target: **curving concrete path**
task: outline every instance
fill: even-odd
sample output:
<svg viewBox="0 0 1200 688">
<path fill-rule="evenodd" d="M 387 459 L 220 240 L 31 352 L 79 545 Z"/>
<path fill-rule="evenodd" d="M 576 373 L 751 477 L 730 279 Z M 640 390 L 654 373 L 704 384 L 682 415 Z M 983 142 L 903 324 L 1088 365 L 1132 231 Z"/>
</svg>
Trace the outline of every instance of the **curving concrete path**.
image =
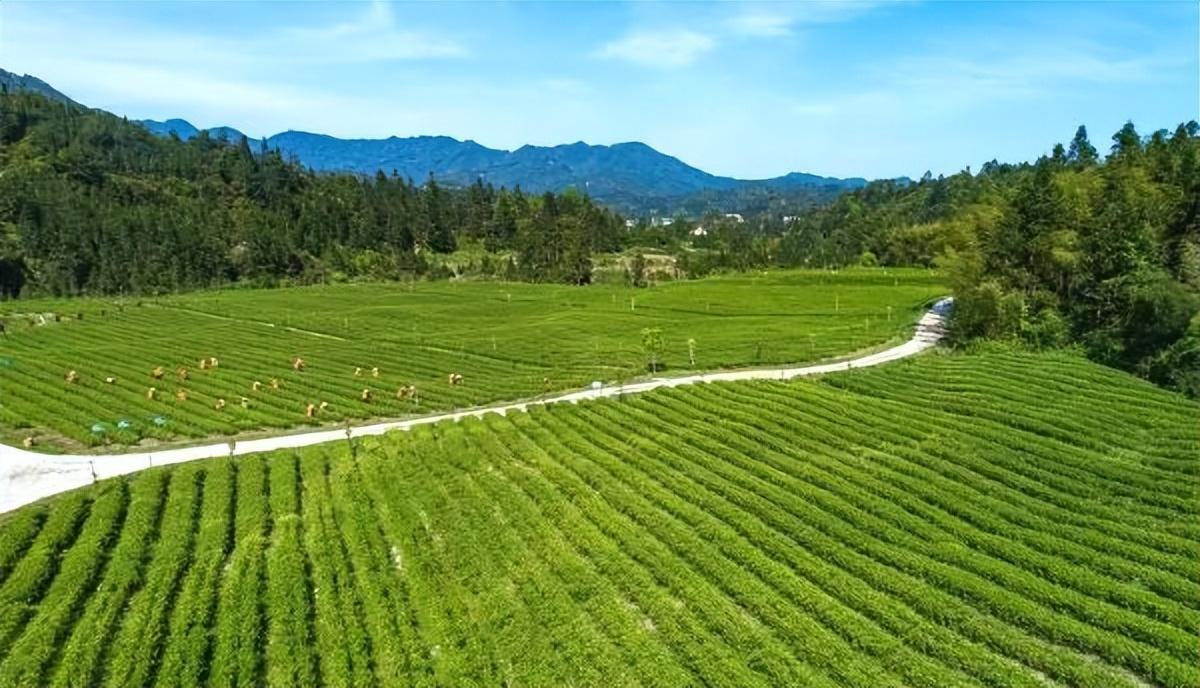
<svg viewBox="0 0 1200 688">
<path fill-rule="evenodd" d="M 226 456 L 302 447 L 356 437 L 379 435 L 392 430 L 407 430 L 415 426 L 494 413 L 503 415 L 510 411 L 525 411 L 529 406 L 569 402 L 640 393 L 660 388 L 700 383 L 765 379 L 782 380 L 872 366 L 912 356 L 936 345 L 945 336 L 944 324 L 952 305 L 952 297 L 938 300 L 920 319 L 910 340 L 898 346 L 852 360 L 801 367 L 782 367 L 706 373 L 586 389 L 534 400 L 493 405 L 459 411 L 340 429 L 288 434 L 259 439 L 114 455 L 48 455 L 0 444 L 0 514 L 49 496 L 90 484 L 98 480 L 132 473 L 149 467 Z"/>
</svg>

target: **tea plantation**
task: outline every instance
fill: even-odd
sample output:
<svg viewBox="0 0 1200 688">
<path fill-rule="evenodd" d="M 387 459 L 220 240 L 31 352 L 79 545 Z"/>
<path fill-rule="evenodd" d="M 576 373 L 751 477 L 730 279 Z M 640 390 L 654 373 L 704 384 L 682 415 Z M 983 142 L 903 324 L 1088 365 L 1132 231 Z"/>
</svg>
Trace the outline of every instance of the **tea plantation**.
<svg viewBox="0 0 1200 688">
<path fill-rule="evenodd" d="M 522 398 L 651 374 L 641 332 L 649 327 L 661 330 L 662 350 L 653 357 L 658 374 L 818 360 L 906 338 L 925 304 L 948 291 L 940 274 L 917 270 L 852 270 L 838 272 L 790 271 L 665 284 L 647 289 L 465 282 L 347 285 L 269 290 L 228 290 L 153 299 L 0 302 L 0 319 L 7 334 L 0 337 L 0 441 L 14 445 L 29 440 L 40 452 L 234 435 L 371 418 L 390 418 Z M 447 383 L 454 372 L 462 376 L 461 385 Z M 304 359 L 303 371 L 292 368 L 296 358 Z"/>
<path fill-rule="evenodd" d="M 348 443 L 154 469 L 41 502 L 0 518 L 0 686 L 691 686 L 1163 686 L 1200 686 L 1200 405 L 1068 353 L 1033 354 L 994 349 L 969 354 L 930 354 L 886 366 L 798 382 L 711 384 L 448 424 Z M 709 328 L 694 336 L 727 342 L 723 361 L 739 362 L 737 339 Z M 365 319 L 372 300 L 345 297 L 350 318 Z M 137 325 L 171 312 L 149 308 L 125 316 Z M 319 327 L 331 314 L 305 314 L 304 325 Z"/>
</svg>

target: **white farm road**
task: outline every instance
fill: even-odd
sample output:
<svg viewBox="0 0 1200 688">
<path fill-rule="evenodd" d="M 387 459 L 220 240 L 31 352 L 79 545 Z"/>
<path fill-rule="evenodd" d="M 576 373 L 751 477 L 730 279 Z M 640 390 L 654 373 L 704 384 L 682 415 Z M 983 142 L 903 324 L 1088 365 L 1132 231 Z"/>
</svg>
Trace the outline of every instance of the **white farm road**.
<svg viewBox="0 0 1200 688">
<path fill-rule="evenodd" d="M 56 455 L 39 453 L 0 444 L 0 514 L 53 495 L 88 485 L 98 480 L 129 474 L 151 467 L 205 459 L 301 447 L 365 436 L 378 435 L 394 430 L 407 430 L 420 425 L 525 410 L 530 406 L 579 401 L 646 392 L 655 389 L 702 383 L 753 380 L 782 380 L 873 366 L 915 355 L 937 345 L 944 335 L 945 320 L 952 305 L 951 297 L 936 302 L 920 319 L 910 340 L 898 346 L 850 360 L 802 367 L 781 367 L 715 372 L 596 387 L 533 400 L 485 406 L 464 410 L 346 428 L 280 435 L 266 438 L 133 453 L 106 455 Z"/>
</svg>

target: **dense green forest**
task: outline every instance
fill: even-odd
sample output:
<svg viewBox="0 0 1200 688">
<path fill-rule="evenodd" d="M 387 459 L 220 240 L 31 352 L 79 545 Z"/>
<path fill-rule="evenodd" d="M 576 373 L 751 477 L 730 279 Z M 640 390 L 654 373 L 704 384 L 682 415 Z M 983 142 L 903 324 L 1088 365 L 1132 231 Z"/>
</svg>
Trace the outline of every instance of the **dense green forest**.
<svg viewBox="0 0 1200 688">
<path fill-rule="evenodd" d="M 977 175 L 968 171 L 936 180 L 927 174 L 919 183 L 878 182 L 843 196 L 829 206 L 802 215 L 772 244 L 755 254 L 773 263 L 826 265 L 859 262 L 892 265 L 939 265 L 950 269 L 957 302 L 952 334 L 959 342 L 979 338 L 1018 339 L 1041 348 L 1079 342 L 1093 359 L 1139 373 L 1160 383 L 1200 396 L 1200 126 L 1190 121 L 1171 132 L 1163 129 L 1143 138 L 1130 122 L 1112 137 L 1111 152 L 1103 159 L 1082 126 L 1068 146 L 1056 145 L 1051 154 L 1029 164 L 986 163 Z"/>
<path fill-rule="evenodd" d="M 591 279 L 591 252 L 618 249 L 624 220 L 574 192 L 534 196 L 477 183 L 464 189 L 445 188 L 431 179 L 421 184 L 381 173 L 370 179 L 348 174 L 315 174 L 265 148 L 256 151 L 246 139 L 232 144 L 200 135 L 186 142 L 157 138 L 138 126 L 104 112 L 55 103 L 33 93 L 0 94 L 0 298 L 26 293 L 59 295 L 163 292 L 240 282 L 260 284 L 325 281 L 334 275 L 391 279 L 423 274 L 431 269 L 428 254 L 453 251 L 460 240 L 471 240 L 512 257 L 488 270 L 514 279 L 583 283 Z"/>
</svg>

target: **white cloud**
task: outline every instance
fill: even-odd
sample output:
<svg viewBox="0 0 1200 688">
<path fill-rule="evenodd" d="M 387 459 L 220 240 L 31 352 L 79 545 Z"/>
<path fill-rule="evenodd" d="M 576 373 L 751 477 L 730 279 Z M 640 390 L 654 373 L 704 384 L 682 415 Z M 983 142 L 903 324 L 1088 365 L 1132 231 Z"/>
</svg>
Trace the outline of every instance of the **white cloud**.
<svg viewBox="0 0 1200 688">
<path fill-rule="evenodd" d="M 605 59 L 616 59 L 643 66 L 664 69 L 680 68 L 691 65 L 700 57 L 714 48 L 717 42 L 707 35 L 686 29 L 671 29 L 658 31 L 641 30 L 630 33 L 619 39 L 606 44 L 595 52 L 593 56 Z"/>
<path fill-rule="evenodd" d="M 409 60 L 455 58 L 468 54 L 466 48 L 433 32 L 399 26 L 388 4 L 376 1 L 344 22 L 317 27 L 282 25 L 248 34 L 223 35 L 181 25 L 162 27 L 103 16 L 78 6 L 63 5 L 46 11 L 45 6 L 4 4 L 0 35 L 5 68 L 33 73 L 80 102 L 143 118 L 186 116 L 202 127 L 228 123 L 253 135 L 275 132 L 281 121 L 292 127 L 321 126 L 320 113 L 338 112 L 343 120 L 362 122 L 367 101 L 334 92 L 337 84 L 298 84 L 288 73 L 329 66 L 380 64 Z"/>
<path fill-rule="evenodd" d="M 1021 42 L 1008 39 L 1014 47 L 1004 52 L 983 41 L 976 43 L 976 57 L 962 57 L 959 50 L 947 44 L 940 51 L 918 57 L 896 59 L 863 68 L 855 90 L 831 91 L 790 99 L 787 109 L 798 116 L 831 121 L 863 117 L 869 119 L 882 112 L 895 121 L 954 121 L 968 113 L 986 110 L 999 104 L 1045 102 L 1059 91 L 1074 91 L 1087 85 L 1147 84 L 1170 77 L 1179 66 L 1166 54 L 1113 55 L 1094 45 L 1082 44 L 1043 47 L 1036 41 Z"/>
<path fill-rule="evenodd" d="M 967 102 L 1040 96 L 1057 87 L 1085 84 L 1153 83 L 1173 61 L 1164 55 L 1142 54 L 1135 56 L 1115 56 L 1088 45 L 1063 45 L 1046 48 L 1031 45 L 992 54 L 983 46 L 977 45 L 978 58 L 957 57 L 950 49 L 942 56 L 932 56 L 896 61 L 875 70 L 875 78 L 890 83 L 892 88 L 907 93 L 930 93 L 949 100 Z"/>
<path fill-rule="evenodd" d="M 796 27 L 802 25 L 830 24 L 849 21 L 871 12 L 882 6 L 902 4 L 905 0 L 884 0 L 830 1 L 810 0 L 806 2 L 755 4 L 726 22 L 734 34 L 747 37 L 779 37 L 793 34 Z"/>
<path fill-rule="evenodd" d="M 792 18 L 796 23 L 809 24 L 822 24 L 842 22 L 851 20 L 882 7 L 903 5 L 912 0 L 830 0 L 826 1 L 812 1 L 795 3 L 787 6 L 792 10 Z"/>
<path fill-rule="evenodd" d="M 380 0 L 374 0 L 366 12 L 348 22 L 325 27 L 301 27 L 285 28 L 255 40 L 253 51 L 270 56 L 285 55 L 297 62 L 345 63 L 459 57 L 467 54 L 466 48 L 450 38 L 427 31 L 405 30 L 397 27 L 389 4 Z"/>
<path fill-rule="evenodd" d="M 730 22 L 730 26 L 734 32 L 742 36 L 763 37 L 775 37 L 788 35 L 792 33 L 791 26 L 794 20 L 790 17 L 778 14 L 754 13 L 737 15 Z"/>
<path fill-rule="evenodd" d="M 309 64 L 346 64 L 463 57 L 469 53 L 465 46 L 437 32 L 410 27 L 399 27 L 387 3 L 376 2 L 346 22 L 322 27 L 282 26 L 239 37 L 108 20 L 101 14 L 71 12 L 37 12 L 37 6 L 6 6 L 3 25 L 4 59 L 40 58 L 61 54 L 67 45 L 72 56 L 110 62 L 184 68 L 200 65 L 210 69 L 223 68 L 249 71 Z"/>
</svg>

